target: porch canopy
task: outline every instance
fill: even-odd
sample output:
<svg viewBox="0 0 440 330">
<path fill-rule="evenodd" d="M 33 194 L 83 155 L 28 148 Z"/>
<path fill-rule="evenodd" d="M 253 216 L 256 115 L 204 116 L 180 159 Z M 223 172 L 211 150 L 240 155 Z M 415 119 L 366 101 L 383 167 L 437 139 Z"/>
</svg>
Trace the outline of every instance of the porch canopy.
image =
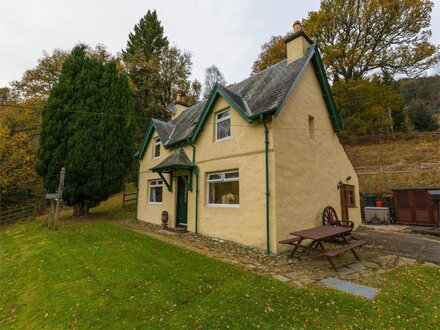
<svg viewBox="0 0 440 330">
<path fill-rule="evenodd" d="M 150 169 L 153 173 L 158 173 L 161 178 L 167 187 L 168 191 L 172 192 L 173 173 L 176 172 L 182 179 L 185 183 L 189 191 L 192 191 L 192 177 L 191 173 L 195 165 L 190 160 L 183 148 L 179 148 L 163 161 L 154 167 Z M 169 181 L 165 180 L 164 173 L 169 173 Z M 184 171 L 190 171 L 190 175 L 186 176 Z"/>
</svg>

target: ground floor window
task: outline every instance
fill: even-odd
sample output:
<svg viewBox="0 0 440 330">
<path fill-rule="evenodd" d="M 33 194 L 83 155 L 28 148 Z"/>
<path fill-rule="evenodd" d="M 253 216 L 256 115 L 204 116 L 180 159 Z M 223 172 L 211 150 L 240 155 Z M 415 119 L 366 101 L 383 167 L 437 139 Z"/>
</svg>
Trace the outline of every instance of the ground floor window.
<svg viewBox="0 0 440 330">
<path fill-rule="evenodd" d="M 212 173 L 208 174 L 207 180 L 208 186 L 208 205 L 214 205 L 239 206 L 239 171 L 229 171 L 227 172 L 220 172 Z"/>
<path fill-rule="evenodd" d="M 149 181 L 149 203 L 154 204 L 158 204 L 162 203 L 163 185 L 163 184 L 162 180 L 151 180 L 153 181 Z"/>
</svg>

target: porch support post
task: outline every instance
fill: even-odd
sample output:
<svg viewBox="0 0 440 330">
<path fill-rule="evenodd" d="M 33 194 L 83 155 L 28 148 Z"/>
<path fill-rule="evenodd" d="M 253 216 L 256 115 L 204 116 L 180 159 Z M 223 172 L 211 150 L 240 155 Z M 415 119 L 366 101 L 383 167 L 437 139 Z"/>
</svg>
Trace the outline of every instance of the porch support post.
<svg viewBox="0 0 440 330">
<path fill-rule="evenodd" d="M 182 179 L 187 187 L 188 190 L 191 191 L 192 191 L 192 180 L 190 179 L 190 181 L 187 180 L 184 174 L 180 168 L 177 168 L 179 175 Z M 191 178 L 191 177 L 192 173 L 191 174 L 189 177 L 190 178 Z"/>
<path fill-rule="evenodd" d="M 162 172 L 157 172 L 165 184 L 167 188 L 168 191 L 171 192 L 172 192 L 172 174 L 170 171 L 170 182 L 169 184 L 163 175 Z"/>
</svg>

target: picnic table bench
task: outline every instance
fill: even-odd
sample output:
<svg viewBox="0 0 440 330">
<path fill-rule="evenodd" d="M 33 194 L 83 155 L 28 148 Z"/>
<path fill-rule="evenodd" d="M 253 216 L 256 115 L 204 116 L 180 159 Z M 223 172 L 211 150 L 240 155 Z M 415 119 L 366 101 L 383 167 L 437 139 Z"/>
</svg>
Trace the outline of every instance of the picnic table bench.
<svg viewBox="0 0 440 330">
<path fill-rule="evenodd" d="M 348 242 L 346 238 L 346 233 L 351 231 L 351 228 L 346 227 L 326 226 L 321 226 L 299 231 L 289 233 L 295 237 L 280 241 L 278 242 L 281 244 L 286 244 L 291 245 L 294 247 L 291 253 L 293 257 L 299 247 L 310 251 L 314 251 L 324 255 L 329 261 L 333 269 L 337 272 L 337 270 L 331 258 L 346 252 L 351 251 L 357 260 L 361 260 L 354 250 L 354 249 L 363 245 L 367 242 L 362 240 L 357 240 L 353 242 Z M 325 249 L 322 243 L 333 237 L 340 237 L 342 246 L 331 249 Z M 306 239 L 312 240 L 310 241 L 312 242 L 307 245 L 301 243 Z"/>
</svg>

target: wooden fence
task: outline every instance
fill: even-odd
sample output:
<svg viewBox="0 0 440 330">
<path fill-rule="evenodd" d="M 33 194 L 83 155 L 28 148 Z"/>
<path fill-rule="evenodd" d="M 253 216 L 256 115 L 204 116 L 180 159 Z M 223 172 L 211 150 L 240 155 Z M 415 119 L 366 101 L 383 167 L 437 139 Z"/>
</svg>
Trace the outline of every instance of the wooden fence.
<svg viewBox="0 0 440 330">
<path fill-rule="evenodd" d="M 366 166 L 361 166 L 355 168 L 359 176 L 360 175 L 386 174 L 397 174 L 412 173 L 424 171 L 429 172 L 440 172 L 440 162 L 434 162 L 430 163 L 423 163 L 401 164 L 384 165 Z"/>
<path fill-rule="evenodd" d="M 123 201 L 122 206 L 124 207 L 125 205 L 130 203 L 136 201 L 137 197 L 136 198 L 137 193 L 135 192 L 124 192 L 123 195 Z"/>
<path fill-rule="evenodd" d="M 4 210 L 0 210 L 0 225 L 15 222 L 19 220 L 39 215 L 45 210 L 47 204 L 43 203 L 41 204 L 37 204 L 20 207 Z"/>
</svg>

